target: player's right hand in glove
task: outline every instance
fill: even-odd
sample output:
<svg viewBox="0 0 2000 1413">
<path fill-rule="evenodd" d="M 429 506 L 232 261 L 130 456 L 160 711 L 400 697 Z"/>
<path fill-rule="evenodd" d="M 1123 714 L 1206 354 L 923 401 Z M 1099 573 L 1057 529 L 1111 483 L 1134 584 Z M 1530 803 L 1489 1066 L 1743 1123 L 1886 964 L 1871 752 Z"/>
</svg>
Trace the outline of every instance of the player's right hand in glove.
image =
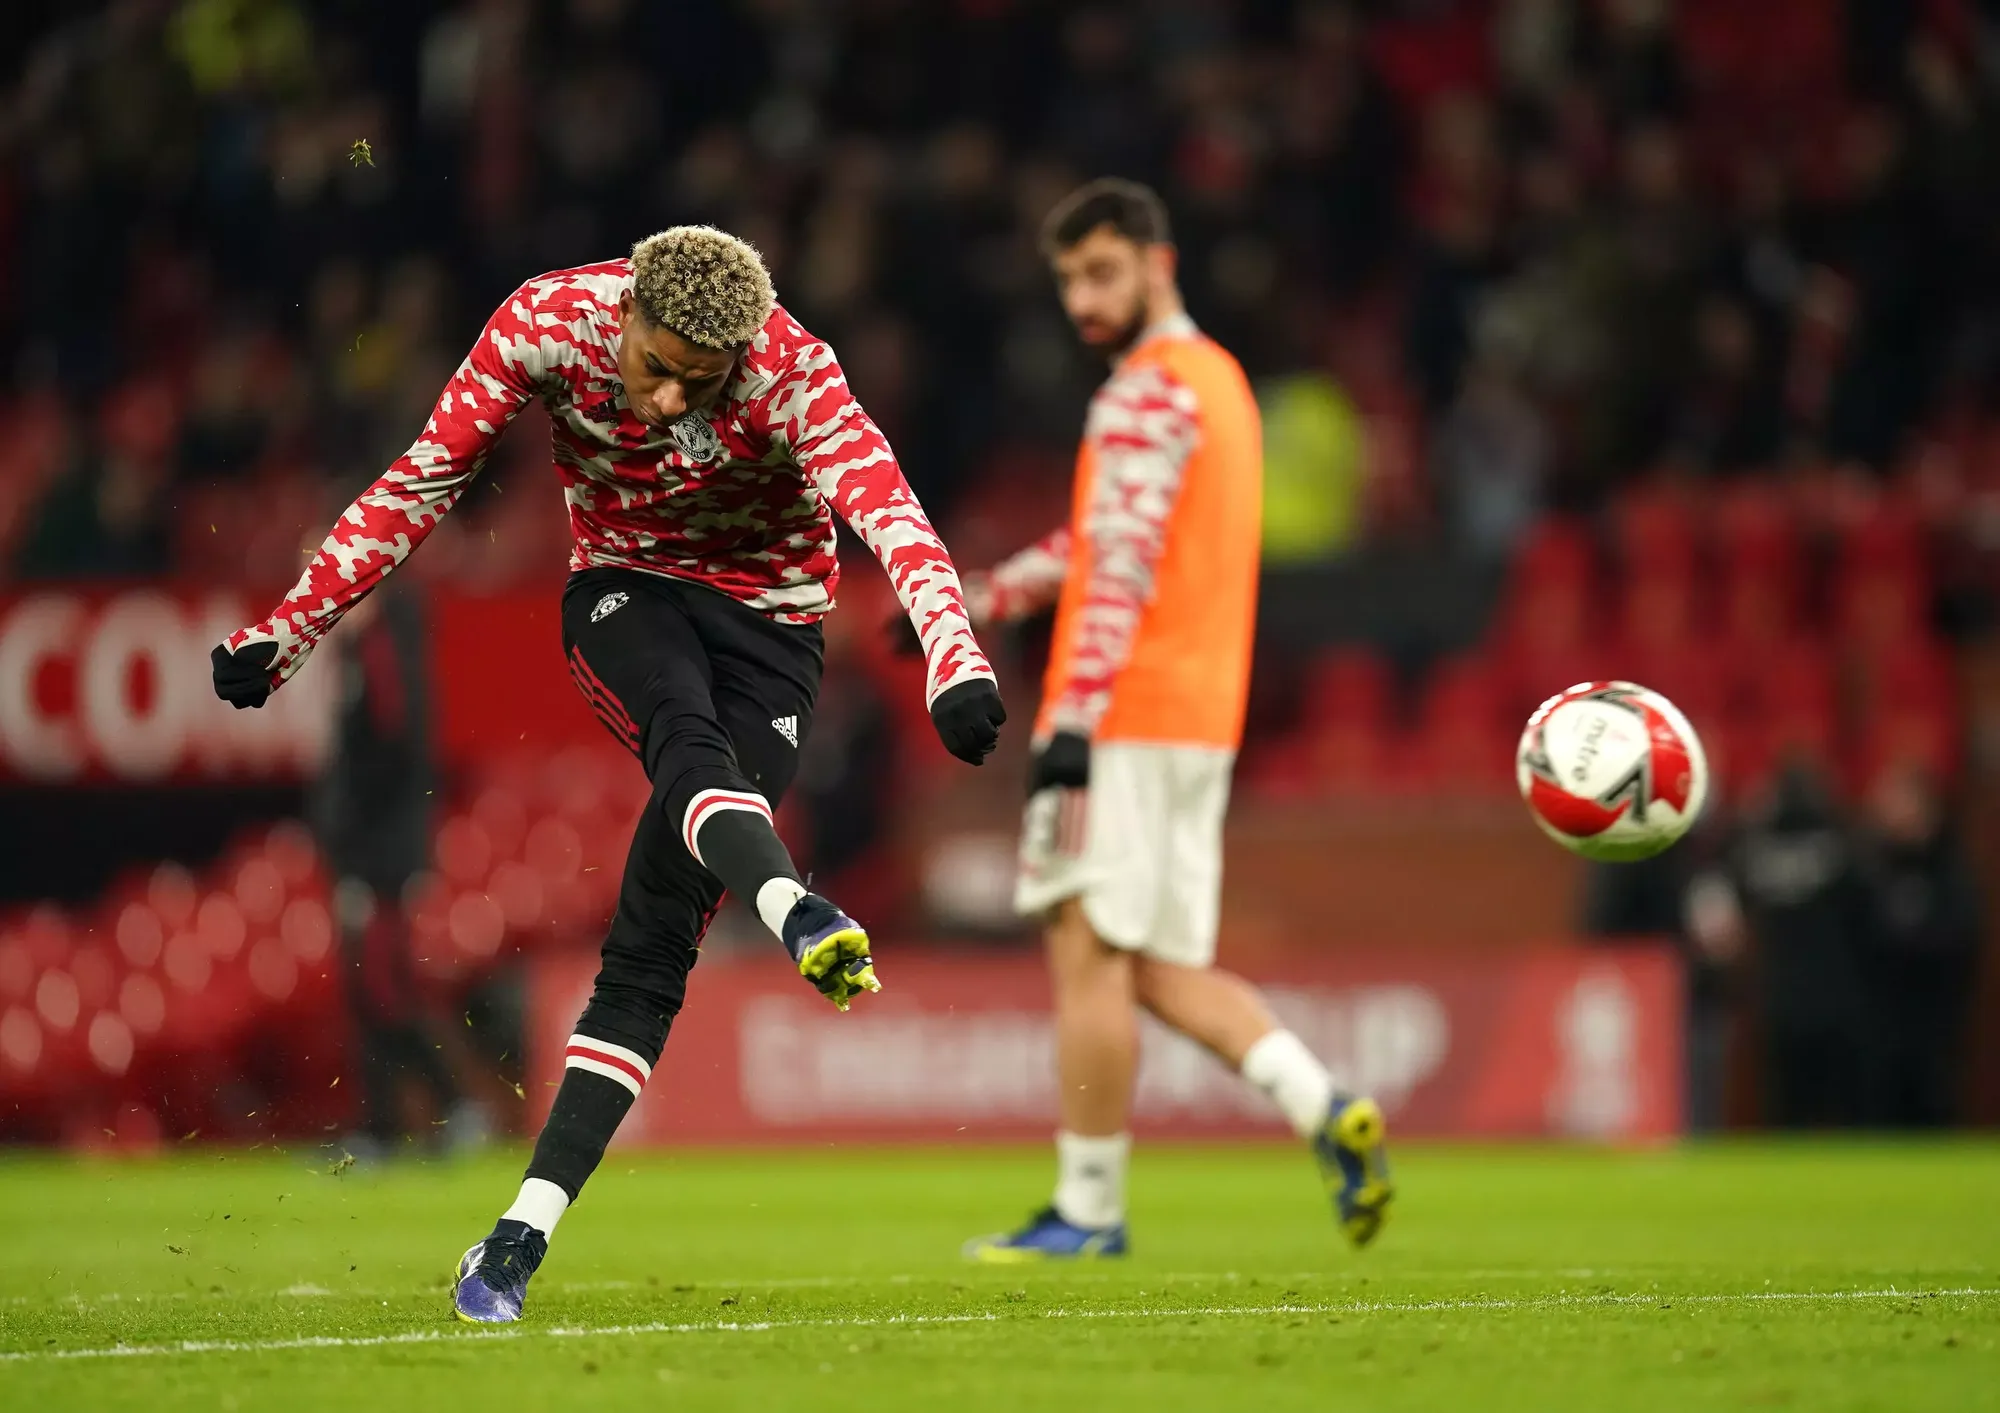
<svg viewBox="0 0 2000 1413">
<path fill-rule="evenodd" d="M 995 684 L 990 678 L 980 677 L 959 683 L 943 691 L 930 706 L 930 713 L 935 727 L 946 749 L 957 758 L 975 766 L 981 765 L 997 744 L 1000 726 L 1007 720 L 1007 714 Z"/>
<path fill-rule="evenodd" d="M 225 644 L 218 644 L 211 652 L 213 684 L 216 695 L 239 710 L 246 708 L 262 708 L 278 682 L 273 669 L 280 647 L 275 640 L 265 639 L 247 643 L 233 651 Z"/>
<path fill-rule="evenodd" d="M 1029 792 L 1031 796 L 1051 788 L 1082 789 L 1089 785 L 1091 746 L 1090 738 L 1077 732 L 1057 731 L 1034 756 L 1030 769 Z"/>
</svg>

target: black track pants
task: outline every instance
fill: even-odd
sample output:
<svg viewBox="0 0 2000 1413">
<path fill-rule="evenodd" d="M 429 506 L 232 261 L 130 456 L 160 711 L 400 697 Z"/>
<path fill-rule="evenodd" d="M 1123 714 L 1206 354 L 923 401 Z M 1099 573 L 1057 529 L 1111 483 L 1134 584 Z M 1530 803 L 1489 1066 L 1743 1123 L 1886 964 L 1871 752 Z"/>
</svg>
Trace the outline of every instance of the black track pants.
<svg viewBox="0 0 2000 1413">
<path fill-rule="evenodd" d="M 572 675 L 602 721 L 641 761 L 652 784 L 652 796 L 633 838 L 592 998 L 577 1026 L 578 1035 L 616 1044 L 656 1063 L 672 1019 L 680 1007 L 700 937 L 723 897 L 722 883 L 696 860 L 684 835 L 692 804 L 708 792 L 755 793 L 775 808 L 793 778 L 816 698 L 822 669 L 822 633 L 818 626 L 779 624 L 710 588 L 629 570 L 595 569 L 573 574 L 563 595 L 563 642 Z"/>
</svg>

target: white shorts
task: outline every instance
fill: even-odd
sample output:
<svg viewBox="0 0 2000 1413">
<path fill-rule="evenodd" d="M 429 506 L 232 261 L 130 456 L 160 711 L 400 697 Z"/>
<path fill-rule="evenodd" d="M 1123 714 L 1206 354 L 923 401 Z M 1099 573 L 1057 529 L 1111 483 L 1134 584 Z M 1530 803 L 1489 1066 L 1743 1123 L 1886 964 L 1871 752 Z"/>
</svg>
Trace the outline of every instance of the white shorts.
<svg viewBox="0 0 2000 1413">
<path fill-rule="evenodd" d="M 1022 915 L 1042 916 L 1066 899 L 1078 897 L 1093 929 L 1105 943 L 1176 964 L 1197 967 L 1211 966 L 1215 955 L 1222 867 L 1222 828 L 1227 806 L 1234 752 L 1221 747 L 1112 741 L 1092 748 L 1089 786 L 1083 791 L 1047 789 L 1030 798 L 1025 813 L 1014 905 Z"/>
</svg>

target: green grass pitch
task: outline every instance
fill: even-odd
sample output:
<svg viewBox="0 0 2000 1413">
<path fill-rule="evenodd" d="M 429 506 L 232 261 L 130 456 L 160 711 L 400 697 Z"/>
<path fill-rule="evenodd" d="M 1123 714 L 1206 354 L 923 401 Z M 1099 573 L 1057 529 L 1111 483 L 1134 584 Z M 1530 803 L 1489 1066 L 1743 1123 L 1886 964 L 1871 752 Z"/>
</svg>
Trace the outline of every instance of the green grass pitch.
<svg viewBox="0 0 2000 1413">
<path fill-rule="evenodd" d="M 1046 1192 L 1052 1163 L 1045 1149 L 853 1150 L 825 1147 L 733 1154 L 614 1153 L 561 1230 L 519 1327 L 485 1334 L 448 1319 L 447 1271 L 513 1191 L 520 1153 L 331 1175 L 312 1154 L 210 1152 L 131 1162 L 0 1158 L 0 1407 L 11 1409 L 515 1409 L 606 1407 L 1024 1410 L 1046 1407 L 1173 1409 L 1966 1409 L 2000 1406 L 2000 1143 L 1813 1142 L 1705 1145 L 1645 1152 L 1405 1146 L 1395 1153 L 1403 1195 L 1379 1245 L 1357 1256 L 1339 1242 L 1304 1154 L 1290 1147 L 1141 1148 L 1133 1172 L 1133 1258 L 1078 1267 L 973 1268 L 957 1259 L 962 1238 L 1014 1222 Z"/>
</svg>

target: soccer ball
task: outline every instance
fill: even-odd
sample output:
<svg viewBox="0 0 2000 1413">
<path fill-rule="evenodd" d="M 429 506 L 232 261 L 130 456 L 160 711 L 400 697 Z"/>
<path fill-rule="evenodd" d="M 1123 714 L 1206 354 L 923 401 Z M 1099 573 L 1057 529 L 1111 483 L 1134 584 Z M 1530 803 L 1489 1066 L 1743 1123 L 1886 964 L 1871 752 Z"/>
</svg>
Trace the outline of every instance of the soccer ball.
<svg viewBox="0 0 2000 1413">
<path fill-rule="evenodd" d="M 1573 852 L 1598 861 L 1634 861 L 1657 855 L 1685 835 L 1701 812 L 1708 792 L 1708 767 L 1700 740 L 1680 710 L 1658 693 L 1628 681 L 1580 682 L 1543 702 L 1528 721 L 1517 752 L 1517 783 L 1533 817 L 1546 834 Z"/>
</svg>

